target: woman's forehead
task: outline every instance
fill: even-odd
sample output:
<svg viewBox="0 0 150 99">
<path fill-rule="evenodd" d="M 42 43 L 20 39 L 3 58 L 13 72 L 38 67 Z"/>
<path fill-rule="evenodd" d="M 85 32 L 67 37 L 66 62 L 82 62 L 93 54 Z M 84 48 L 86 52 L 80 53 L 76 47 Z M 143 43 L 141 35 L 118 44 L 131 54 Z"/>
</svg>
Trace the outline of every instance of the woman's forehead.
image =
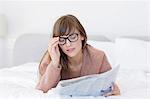
<svg viewBox="0 0 150 99">
<path fill-rule="evenodd" d="M 76 29 L 73 29 L 72 31 L 64 33 L 65 34 L 61 35 L 61 37 L 65 37 L 71 34 L 75 33 L 79 33 L 80 32 Z"/>
</svg>

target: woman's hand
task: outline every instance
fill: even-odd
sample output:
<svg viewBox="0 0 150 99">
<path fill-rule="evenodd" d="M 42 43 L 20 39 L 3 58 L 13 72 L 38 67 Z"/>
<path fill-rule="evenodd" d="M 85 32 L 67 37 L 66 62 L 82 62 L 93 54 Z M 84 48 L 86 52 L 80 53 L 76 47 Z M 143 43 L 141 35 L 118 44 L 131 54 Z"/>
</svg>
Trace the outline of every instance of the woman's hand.
<svg viewBox="0 0 150 99">
<path fill-rule="evenodd" d="M 51 39 L 50 40 L 48 46 L 48 51 L 50 55 L 52 64 L 55 66 L 58 66 L 60 61 L 60 53 L 58 45 L 59 41 L 59 37 L 55 37 Z"/>
<path fill-rule="evenodd" d="M 110 96 L 116 95 L 120 95 L 120 90 L 118 86 L 117 87 L 117 83 L 116 85 L 114 82 L 112 91 L 104 95 L 105 97 Z"/>
</svg>

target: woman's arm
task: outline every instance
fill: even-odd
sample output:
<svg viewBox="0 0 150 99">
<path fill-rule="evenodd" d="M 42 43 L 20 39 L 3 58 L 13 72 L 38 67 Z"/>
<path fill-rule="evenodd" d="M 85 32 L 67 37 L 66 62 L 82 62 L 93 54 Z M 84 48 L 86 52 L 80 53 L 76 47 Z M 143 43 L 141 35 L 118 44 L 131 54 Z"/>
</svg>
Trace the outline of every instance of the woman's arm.
<svg viewBox="0 0 150 99">
<path fill-rule="evenodd" d="M 101 67 L 100 72 L 101 73 L 108 71 L 111 69 L 111 66 L 105 54 L 104 54 L 102 63 Z M 118 95 L 120 95 L 120 90 L 117 84 L 115 82 L 113 85 L 113 90 L 110 92 L 104 95 L 105 96 Z"/>
<path fill-rule="evenodd" d="M 99 72 L 99 73 L 103 73 L 108 71 L 112 69 L 112 68 L 104 52 L 103 58 L 101 62 L 102 62 L 101 65 Z"/>
<path fill-rule="evenodd" d="M 39 66 L 40 74 L 41 74 L 39 82 L 36 87 L 38 89 L 44 91 L 42 92 L 46 92 L 53 87 L 55 87 L 60 79 L 62 77 L 60 76 L 61 68 L 59 65 L 60 55 L 58 44 L 59 42 L 59 37 L 55 37 L 55 38 L 50 39 L 48 46 L 48 49 L 41 61 Z"/>
<path fill-rule="evenodd" d="M 61 68 L 57 68 L 55 65 L 54 67 L 52 63 L 50 63 L 47 67 L 47 68 L 44 74 L 42 75 L 41 76 L 39 82 L 36 87 L 36 89 L 43 90 L 41 91 L 46 92 L 50 89 L 56 86 L 60 79 L 60 74 Z"/>
</svg>

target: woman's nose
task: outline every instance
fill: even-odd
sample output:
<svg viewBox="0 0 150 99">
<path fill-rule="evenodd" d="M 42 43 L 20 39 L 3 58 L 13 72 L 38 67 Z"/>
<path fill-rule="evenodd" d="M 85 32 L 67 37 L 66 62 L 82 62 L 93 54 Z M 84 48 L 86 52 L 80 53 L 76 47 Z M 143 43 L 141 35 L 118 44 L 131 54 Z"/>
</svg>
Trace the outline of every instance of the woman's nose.
<svg viewBox="0 0 150 99">
<path fill-rule="evenodd" d="M 66 46 L 70 46 L 71 44 L 71 43 L 67 38 L 66 40 Z"/>
</svg>

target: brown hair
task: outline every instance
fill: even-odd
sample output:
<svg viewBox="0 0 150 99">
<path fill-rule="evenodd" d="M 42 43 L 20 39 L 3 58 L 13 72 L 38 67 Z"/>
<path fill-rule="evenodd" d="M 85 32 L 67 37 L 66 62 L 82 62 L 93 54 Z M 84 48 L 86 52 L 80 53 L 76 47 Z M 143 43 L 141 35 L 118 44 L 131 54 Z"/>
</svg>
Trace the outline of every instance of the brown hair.
<svg viewBox="0 0 150 99">
<path fill-rule="evenodd" d="M 69 34 L 70 32 L 74 32 L 75 29 L 77 29 L 82 37 L 84 37 L 84 40 L 82 42 L 82 49 L 84 49 L 86 47 L 87 37 L 85 30 L 79 21 L 75 16 L 69 14 L 67 15 L 61 16 L 55 23 L 53 27 L 53 30 L 52 37 L 56 37 Z M 68 70 L 68 59 L 66 54 L 62 51 L 60 47 L 59 46 L 60 54 L 60 65 L 61 65 L 63 70 Z"/>
</svg>

